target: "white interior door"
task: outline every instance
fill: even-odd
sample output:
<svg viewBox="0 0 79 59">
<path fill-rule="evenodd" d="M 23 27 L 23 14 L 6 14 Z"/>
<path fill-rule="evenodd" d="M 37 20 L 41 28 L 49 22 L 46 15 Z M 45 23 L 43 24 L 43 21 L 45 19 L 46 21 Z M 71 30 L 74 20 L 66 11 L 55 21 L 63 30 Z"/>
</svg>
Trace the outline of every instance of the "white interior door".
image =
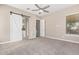
<svg viewBox="0 0 79 59">
<path fill-rule="evenodd" d="M 14 14 L 13 14 L 11 15 L 10 16 L 10 41 L 17 41 L 22 40 L 22 16 Z"/>
<path fill-rule="evenodd" d="M 45 35 L 45 20 L 40 20 L 40 36 L 44 37 Z"/>
</svg>

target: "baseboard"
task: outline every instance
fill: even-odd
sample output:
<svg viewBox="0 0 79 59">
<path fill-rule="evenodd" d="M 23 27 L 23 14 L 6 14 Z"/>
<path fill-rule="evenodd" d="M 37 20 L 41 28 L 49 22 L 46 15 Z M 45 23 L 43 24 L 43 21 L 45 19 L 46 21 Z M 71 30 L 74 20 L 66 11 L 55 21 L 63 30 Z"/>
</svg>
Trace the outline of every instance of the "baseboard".
<svg viewBox="0 0 79 59">
<path fill-rule="evenodd" d="M 79 42 L 70 40 L 58 38 L 49 36 L 46 36 L 47 38 L 59 40 L 65 41 L 73 43 L 79 43 Z"/>
<path fill-rule="evenodd" d="M 49 36 L 46 36 L 46 38 L 54 39 L 59 40 L 65 41 L 73 43 L 79 43 L 79 42 L 70 40 L 58 38 Z M 22 41 L 20 40 L 16 40 L 12 41 L 9 41 L 0 43 L 1 44 L 12 43 L 13 42 Z"/>
<path fill-rule="evenodd" d="M 12 41 L 9 41 L 0 43 L 1 44 L 12 43 L 13 42 L 22 41 L 20 40 L 16 40 Z"/>
</svg>

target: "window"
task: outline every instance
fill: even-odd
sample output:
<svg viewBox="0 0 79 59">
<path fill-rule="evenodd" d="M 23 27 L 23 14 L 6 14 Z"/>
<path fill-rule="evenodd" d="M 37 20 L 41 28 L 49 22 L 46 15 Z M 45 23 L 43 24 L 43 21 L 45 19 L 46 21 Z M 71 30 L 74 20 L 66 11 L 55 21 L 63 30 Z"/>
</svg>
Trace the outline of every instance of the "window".
<svg viewBox="0 0 79 59">
<path fill-rule="evenodd" d="M 79 36 L 79 14 L 73 14 L 75 15 L 70 15 L 66 17 L 66 33 L 69 34 L 78 34 Z"/>
</svg>

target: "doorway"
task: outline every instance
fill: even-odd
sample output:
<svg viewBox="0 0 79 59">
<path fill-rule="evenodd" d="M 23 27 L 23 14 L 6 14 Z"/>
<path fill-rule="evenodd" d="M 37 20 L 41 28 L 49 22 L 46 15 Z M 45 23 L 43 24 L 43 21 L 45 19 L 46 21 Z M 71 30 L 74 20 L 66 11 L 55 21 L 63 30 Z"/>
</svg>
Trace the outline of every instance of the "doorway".
<svg viewBox="0 0 79 59">
<path fill-rule="evenodd" d="M 40 37 L 40 20 L 36 20 L 36 37 Z"/>
<path fill-rule="evenodd" d="M 45 20 L 36 20 L 36 37 L 44 37 L 45 35 Z"/>
<path fill-rule="evenodd" d="M 22 24 L 22 38 L 23 40 L 28 39 L 28 36 L 30 35 L 28 35 L 29 23 L 28 24 L 29 21 L 27 17 L 25 16 L 21 17 L 23 18 L 22 21 L 23 19 Z"/>
</svg>

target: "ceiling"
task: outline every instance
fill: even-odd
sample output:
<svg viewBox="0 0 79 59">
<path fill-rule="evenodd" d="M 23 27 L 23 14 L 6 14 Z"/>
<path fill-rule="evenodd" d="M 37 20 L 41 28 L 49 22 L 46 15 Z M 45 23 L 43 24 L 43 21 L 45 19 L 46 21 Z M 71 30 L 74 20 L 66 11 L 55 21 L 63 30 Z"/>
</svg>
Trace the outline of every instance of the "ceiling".
<svg viewBox="0 0 79 59">
<path fill-rule="evenodd" d="M 76 4 L 37 4 L 42 8 L 45 6 L 50 5 L 50 7 L 45 10 L 49 11 L 49 13 L 41 12 L 43 13 L 39 14 L 39 11 L 33 11 L 31 10 L 38 9 L 34 4 L 9 4 L 9 5 L 23 10 L 31 13 L 39 16 L 43 16 L 48 14 L 53 13 L 57 11 L 61 10 L 65 8 L 71 7 L 72 6 Z M 29 9 L 29 10 L 28 11 L 28 9 Z"/>
</svg>

